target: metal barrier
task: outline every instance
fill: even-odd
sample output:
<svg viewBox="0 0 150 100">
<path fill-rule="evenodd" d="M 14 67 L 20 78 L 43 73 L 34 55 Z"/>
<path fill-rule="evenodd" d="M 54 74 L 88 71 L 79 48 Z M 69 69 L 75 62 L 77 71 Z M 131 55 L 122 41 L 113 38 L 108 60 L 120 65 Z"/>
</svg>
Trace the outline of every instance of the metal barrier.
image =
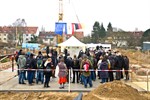
<svg viewBox="0 0 150 100">
<path fill-rule="evenodd" d="M 149 74 L 150 70 L 147 70 L 147 93 L 149 90 Z"/>
<path fill-rule="evenodd" d="M 132 80 L 130 81 L 132 82 L 138 86 L 141 87 L 148 92 L 150 91 L 149 89 L 150 83 L 149 84 L 150 79 L 149 74 L 150 76 L 150 69 L 148 69 L 144 68 L 146 69 L 142 68 L 141 69 L 133 70 L 131 76 Z M 145 84 L 145 85 L 144 86 L 144 84 Z M 146 86 L 146 87 L 145 88 L 145 86 Z"/>
<path fill-rule="evenodd" d="M 14 60 L 15 60 L 14 54 L 7 54 L 9 55 L 2 56 L 0 56 L 4 58 L 0 59 L 0 72 L 2 70 L 4 70 L 7 65 L 5 67 L 5 64 L 3 63 L 1 63 L 4 59 L 8 58 L 12 58 L 9 60 L 12 62 L 7 62 L 5 63 L 11 63 L 12 65 L 12 73 L 14 70 L 14 62 L 15 64 Z M 7 64 L 9 65 L 11 64 Z M 4 68 L 3 68 L 3 67 L 4 67 Z"/>
</svg>

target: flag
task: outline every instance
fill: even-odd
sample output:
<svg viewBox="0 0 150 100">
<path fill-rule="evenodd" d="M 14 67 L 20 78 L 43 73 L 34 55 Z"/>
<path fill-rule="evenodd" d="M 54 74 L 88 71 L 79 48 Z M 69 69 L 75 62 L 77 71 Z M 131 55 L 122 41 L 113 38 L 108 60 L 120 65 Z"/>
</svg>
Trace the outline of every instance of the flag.
<svg viewBox="0 0 150 100">
<path fill-rule="evenodd" d="M 75 30 L 82 29 L 82 27 L 80 23 L 72 23 L 72 36 L 74 34 Z"/>
<path fill-rule="evenodd" d="M 63 33 L 67 34 L 67 23 L 63 23 L 57 22 L 55 24 L 55 34 L 57 34 L 62 35 Z"/>
<path fill-rule="evenodd" d="M 72 35 L 73 35 L 75 30 L 74 27 L 74 23 L 72 23 Z"/>
<path fill-rule="evenodd" d="M 82 29 L 82 27 L 80 23 L 74 23 L 75 25 L 76 30 L 81 29 Z"/>
</svg>

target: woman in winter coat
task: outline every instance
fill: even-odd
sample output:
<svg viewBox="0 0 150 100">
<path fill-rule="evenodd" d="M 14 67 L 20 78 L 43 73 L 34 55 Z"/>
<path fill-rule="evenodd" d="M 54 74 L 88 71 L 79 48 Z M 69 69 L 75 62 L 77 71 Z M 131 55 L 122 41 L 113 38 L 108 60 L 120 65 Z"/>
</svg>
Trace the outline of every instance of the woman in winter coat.
<svg viewBox="0 0 150 100">
<path fill-rule="evenodd" d="M 58 74 L 59 78 L 60 89 L 63 89 L 64 87 L 64 85 L 67 81 L 67 68 L 65 62 L 64 64 L 64 60 L 65 59 L 61 58 L 59 63 L 58 64 L 59 70 Z"/>
<path fill-rule="evenodd" d="M 108 65 L 106 57 L 105 59 L 104 57 L 100 65 L 100 70 L 102 70 L 100 73 L 101 83 L 103 83 L 107 82 L 109 74 L 108 75 L 108 71 L 104 71 L 104 70 L 108 70 Z"/>
</svg>

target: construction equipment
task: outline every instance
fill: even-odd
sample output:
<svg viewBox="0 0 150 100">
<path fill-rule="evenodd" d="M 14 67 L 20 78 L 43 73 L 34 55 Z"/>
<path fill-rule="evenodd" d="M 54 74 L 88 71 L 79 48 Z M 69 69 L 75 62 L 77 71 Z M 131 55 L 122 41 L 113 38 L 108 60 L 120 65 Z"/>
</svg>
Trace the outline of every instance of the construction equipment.
<svg viewBox="0 0 150 100">
<path fill-rule="evenodd" d="M 59 0 L 59 20 L 57 21 L 63 21 L 63 0 Z"/>
<path fill-rule="evenodd" d="M 59 0 L 59 13 L 58 17 L 59 15 L 58 22 L 62 22 L 63 20 L 63 0 Z M 64 34 L 62 35 L 63 36 L 57 35 L 57 43 L 62 43 L 63 42 L 63 38 Z"/>
</svg>

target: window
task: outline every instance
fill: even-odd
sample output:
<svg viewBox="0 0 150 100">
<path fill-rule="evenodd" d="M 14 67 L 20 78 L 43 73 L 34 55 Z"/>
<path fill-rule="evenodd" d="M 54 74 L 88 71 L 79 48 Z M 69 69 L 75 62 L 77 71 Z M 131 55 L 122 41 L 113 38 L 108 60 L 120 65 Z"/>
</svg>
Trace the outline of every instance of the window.
<svg viewBox="0 0 150 100">
<path fill-rule="evenodd" d="M 28 36 L 28 34 L 25 35 Z"/>
<path fill-rule="evenodd" d="M 3 39 L 6 40 L 6 38 Z"/>
</svg>

